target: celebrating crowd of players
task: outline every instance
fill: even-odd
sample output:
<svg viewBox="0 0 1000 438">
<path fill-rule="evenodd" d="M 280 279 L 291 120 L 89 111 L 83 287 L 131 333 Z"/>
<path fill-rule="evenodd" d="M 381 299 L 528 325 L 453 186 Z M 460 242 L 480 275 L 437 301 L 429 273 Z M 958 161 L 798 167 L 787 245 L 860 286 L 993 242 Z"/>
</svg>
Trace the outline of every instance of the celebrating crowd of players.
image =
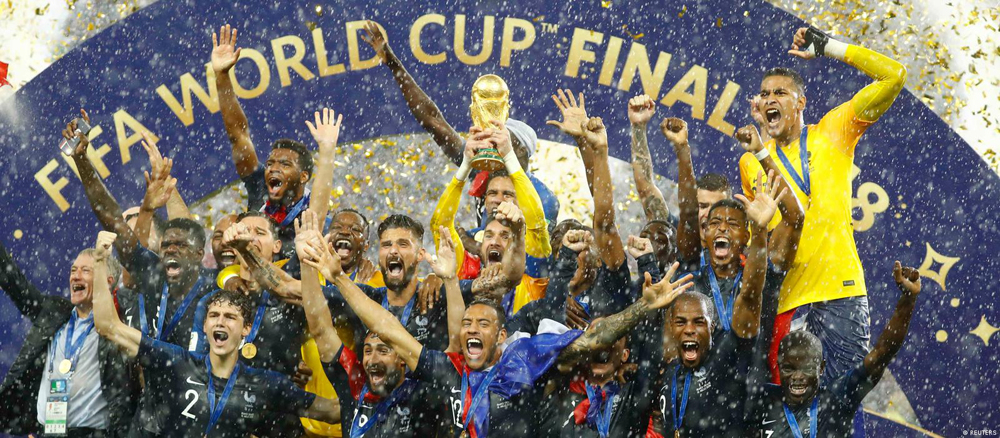
<svg viewBox="0 0 1000 438">
<path fill-rule="evenodd" d="M 621 236 L 617 229 L 605 121 L 587 111 L 584 94 L 558 89 L 552 97 L 561 120 L 549 120 L 579 146 L 595 208 L 592 225 L 558 218 L 558 203 L 550 190 L 526 170 L 538 137 L 527 123 L 512 119 L 458 134 L 393 53 L 379 27 L 370 22 L 365 40 L 389 69 L 414 116 L 459 168 L 444 190 L 428 226 L 396 213 L 376 225 L 357 210 L 328 211 L 334 153 L 343 118 L 327 108 L 305 123 L 318 147 L 318 155 L 296 140 L 278 139 L 262 164 L 228 73 L 239 58 L 236 30 L 224 25 L 214 37 L 211 61 L 235 168 L 249 194 L 245 213 L 221 218 L 210 235 L 188 216 L 171 175 L 172 160 L 161 156 L 151 135 L 143 134 L 150 163 L 142 205 L 124 213 L 87 156 L 88 140 L 71 121 L 62 136 L 78 143 L 71 155 L 102 231 L 70 266 L 70 298 L 43 294 L 30 283 L 14 258 L 0 246 L 0 287 L 33 325 L 0 390 L 0 422 L 5 432 L 38 436 L 258 436 L 431 437 L 850 436 L 862 398 L 873 388 L 903 343 L 920 288 L 919 272 L 895 262 L 894 279 L 901 293 L 891 320 L 871 348 L 866 284 L 852 234 L 850 170 L 858 139 L 889 107 L 903 86 L 905 67 L 881 54 L 831 39 L 813 28 L 797 30 L 789 53 L 804 59 L 825 56 L 847 62 L 875 81 L 810 125 L 802 119 L 807 101 L 802 77 L 789 68 L 765 71 L 751 110 L 755 121 L 734 134 L 745 152 L 738 162 L 744 193 L 732 195 L 728 180 L 714 173 L 696 177 L 685 121 L 665 118 L 659 130 L 677 154 L 679 217 L 672 217 L 654 180 L 646 129 L 656 106 L 648 95 L 628 100 L 634 177 L 647 220 L 639 236 Z M 459 201 L 468 184 L 482 218 L 467 229 L 454 222 Z M 479 172 L 470 163 L 481 149 L 495 149 L 503 160 L 503 170 Z M 217 270 L 201 265 L 208 238 Z M 371 241 L 377 243 L 377 262 L 365 259 Z M 419 264 L 427 263 L 433 274 L 417 277 Z M 432 233 L 435 248 L 423 247 L 425 231 Z M 164 206 L 170 219 L 164 222 L 155 212 Z"/>
</svg>

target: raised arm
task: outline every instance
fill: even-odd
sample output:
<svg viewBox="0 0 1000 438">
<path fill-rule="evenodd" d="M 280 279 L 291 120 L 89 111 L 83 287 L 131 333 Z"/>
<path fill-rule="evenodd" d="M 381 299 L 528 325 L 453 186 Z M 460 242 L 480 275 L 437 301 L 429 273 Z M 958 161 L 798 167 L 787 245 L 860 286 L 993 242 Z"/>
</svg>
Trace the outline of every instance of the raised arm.
<svg viewBox="0 0 1000 438">
<path fill-rule="evenodd" d="M 296 235 L 295 242 L 297 255 L 301 263 L 301 279 L 302 303 L 310 334 L 316 342 L 321 361 L 329 364 L 343 345 L 333 325 L 331 313 L 326 299 L 322 292 L 319 280 L 319 266 L 326 265 L 331 257 L 328 246 L 323 238 L 321 230 L 322 225 L 315 211 L 308 208 L 294 224 Z"/>
<path fill-rule="evenodd" d="M 916 301 L 921 289 L 921 282 L 919 270 L 911 267 L 902 267 L 899 261 L 895 261 L 893 275 L 901 294 L 894 312 L 889 321 L 877 340 L 873 349 L 864 359 L 864 367 L 869 377 L 876 379 L 880 378 L 889 364 L 898 352 L 902 345 L 908 332 L 913 311 L 916 305 Z"/>
<path fill-rule="evenodd" d="M 463 315 L 465 310 L 465 305 L 456 272 L 456 257 L 455 246 L 450 235 L 442 228 L 440 232 L 442 237 L 435 256 L 431 257 L 430 264 L 434 274 L 443 281 L 446 294 L 447 316 L 449 339 L 447 352 L 456 352 L 461 351 L 460 335 Z"/>
<path fill-rule="evenodd" d="M 339 138 L 343 114 L 337 115 L 334 122 L 334 111 L 324 107 L 322 114 L 318 111 L 314 113 L 315 123 L 305 122 L 318 146 L 319 151 L 318 160 L 312 185 L 310 197 L 310 210 L 314 211 L 319 218 L 326 218 L 329 211 L 329 203 L 333 177 L 335 149 Z"/>
<path fill-rule="evenodd" d="M 652 160 L 647 139 L 647 125 L 655 111 L 655 103 L 648 95 L 640 95 L 631 99 L 628 104 L 628 116 L 631 123 L 631 142 L 632 160 L 631 164 L 638 195 L 642 202 L 647 221 L 657 220 L 670 221 L 670 216 L 663 195 L 660 190 L 653 182 L 653 172 Z"/>
<path fill-rule="evenodd" d="M 121 321 L 116 310 L 108 281 L 103 280 L 108 277 L 107 259 L 110 255 L 111 247 L 117 236 L 113 233 L 101 231 L 98 236 L 94 254 L 93 283 L 93 307 L 95 328 L 100 335 L 120 347 L 129 357 L 134 358 L 138 353 L 142 335 L 140 331 L 129 326 Z"/>
<path fill-rule="evenodd" d="M 526 267 L 525 236 L 525 221 L 519 208 L 512 203 L 504 201 L 497 208 L 496 219 L 510 227 L 512 234 L 511 241 L 502 257 L 501 263 L 503 275 L 507 278 L 510 287 L 515 287 L 521 283 Z"/>
<path fill-rule="evenodd" d="M 866 122 L 874 122 L 890 107 L 903 88 L 906 78 L 906 69 L 904 65 L 888 57 L 863 47 L 844 43 L 829 37 L 814 27 L 798 29 L 793 38 L 792 48 L 788 53 L 804 59 L 811 59 L 818 55 L 823 55 L 842 61 L 863 72 L 876 81 L 861 89 L 851 100 L 851 105 L 857 118 Z"/>
<path fill-rule="evenodd" d="M 15 262 L 5 246 L 0 241 L 0 287 L 11 299 L 20 313 L 31 320 L 39 316 L 44 298 L 43 293 L 37 289 L 23 273 Z"/>
<path fill-rule="evenodd" d="M 773 231 L 769 243 L 768 251 L 771 261 L 779 270 L 786 271 L 790 269 L 796 255 L 799 240 L 804 223 L 804 209 L 796 196 L 783 196 L 778 199 L 778 208 L 782 219 Z M 747 125 L 737 131 L 735 136 L 745 151 L 751 154 L 756 158 L 767 173 L 766 181 L 781 192 L 793 193 L 782 176 L 774 160 L 764 147 L 758 131 L 753 125 Z M 758 173 L 757 181 L 760 182 L 762 175 Z M 750 179 L 743 178 L 745 184 Z"/>
<path fill-rule="evenodd" d="M 678 186 L 679 210 L 679 221 L 677 229 L 677 240 L 680 259 L 686 261 L 697 259 L 702 251 L 698 213 L 697 188 L 688 138 L 687 123 L 677 118 L 666 118 L 661 122 L 660 127 L 662 133 L 673 145 L 678 161 Z"/>
<path fill-rule="evenodd" d="M 147 248 L 150 248 L 149 242 L 154 214 L 156 210 L 168 204 L 170 198 L 176 194 L 176 178 L 171 178 L 172 159 L 162 157 L 154 139 L 148 132 L 141 132 L 143 139 L 141 144 L 149 157 L 151 170 L 144 173 L 147 189 L 141 204 L 135 227 L 135 232 L 138 236 L 140 244 Z"/>
<path fill-rule="evenodd" d="M 242 178 L 248 176 L 258 168 L 258 158 L 250 136 L 248 120 L 241 107 L 235 93 L 230 75 L 230 71 L 239 58 L 240 49 L 236 47 L 237 30 L 227 24 L 221 27 L 218 34 L 213 33 L 213 50 L 211 56 L 211 63 L 215 75 L 220 107 L 225 129 L 232 146 L 232 156 L 238 175 Z"/>
<path fill-rule="evenodd" d="M 249 228 L 242 224 L 235 223 L 223 234 L 223 245 L 234 249 L 240 262 L 239 264 L 248 270 L 260 287 L 276 294 L 282 301 L 300 306 L 302 302 L 302 288 L 301 281 L 294 278 L 288 273 L 274 265 L 269 258 L 259 253 L 256 247 L 250 244 L 253 239 L 252 233 Z"/>
<path fill-rule="evenodd" d="M 690 274 L 674 282 L 669 280 L 674 274 L 679 264 L 675 262 L 664 279 L 658 283 L 653 284 L 649 273 L 645 275 L 642 297 L 623 311 L 607 317 L 588 327 L 584 333 L 559 354 L 558 365 L 561 371 L 567 370 L 584 358 L 592 351 L 607 348 L 623 336 L 655 310 L 662 308 L 670 304 L 681 293 L 692 286 Z"/>
<path fill-rule="evenodd" d="M 736 336 L 748 340 L 758 335 L 762 305 L 762 293 L 767 273 L 768 253 L 767 226 L 778 207 L 774 197 L 789 196 L 787 187 L 779 193 L 777 184 L 767 188 L 762 178 L 758 178 L 756 196 L 753 201 L 749 201 L 745 196 L 738 194 L 734 197 L 745 205 L 747 218 L 751 224 L 751 239 L 747 254 L 739 293 L 733 304 L 732 329 Z"/>
<path fill-rule="evenodd" d="M 118 237 L 114 244 L 115 248 L 119 253 L 122 262 L 126 269 L 130 268 L 132 256 L 139 244 L 137 236 L 124 220 L 120 206 L 105 186 L 93 165 L 86 155 L 90 140 L 83 134 L 76 131 L 76 120 L 70 122 L 62 133 L 64 138 L 68 140 L 79 137 L 79 143 L 71 155 L 76 164 L 85 193 L 95 214 L 105 230 L 115 233 Z M 89 123 L 89 115 L 81 108 L 82 117 Z"/>
<path fill-rule="evenodd" d="M 457 269 L 464 265 L 465 249 L 460 236 L 456 228 L 454 221 L 457 214 L 464 186 L 471 172 L 471 162 L 479 148 L 486 147 L 490 133 L 472 126 L 469 138 L 465 145 L 462 161 L 453 178 L 444 189 L 436 205 L 430 221 L 430 228 L 436 247 L 440 246 L 442 235 L 442 229 L 447 231 L 455 245 L 455 249 L 457 256 Z"/>
<path fill-rule="evenodd" d="M 433 139 L 442 149 L 445 154 L 454 164 L 458 165 L 462 162 L 463 140 L 456 130 L 445 120 L 440 110 L 427 94 L 421 89 L 396 56 L 388 43 L 380 26 L 373 22 L 369 21 L 365 28 L 367 36 L 361 36 L 375 50 L 381 61 L 387 65 L 400 88 L 404 98 L 411 113 L 425 130 L 432 135 Z"/>
<path fill-rule="evenodd" d="M 411 370 L 416 369 L 423 346 L 406 329 L 394 315 L 370 298 L 341 270 L 339 256 L 333 252 L 334 262 L 327 278 L 333 278 L 333 282 L 345 300 L 366 327 L 379 334 L 379 338 L 391 346 Z"/>
</svg>

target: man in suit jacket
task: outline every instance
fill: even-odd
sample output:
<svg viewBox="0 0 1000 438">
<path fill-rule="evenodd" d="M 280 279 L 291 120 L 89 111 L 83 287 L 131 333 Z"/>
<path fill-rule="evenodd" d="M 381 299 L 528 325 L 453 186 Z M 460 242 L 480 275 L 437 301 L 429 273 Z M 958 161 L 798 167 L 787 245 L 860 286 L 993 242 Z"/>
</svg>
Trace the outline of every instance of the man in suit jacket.
<svg viewBox="0 0 1000 438">
<path fill-rule="evenodd" d="M 122 268 L 115 260 L 106 279 L 93 279 L 93 249 L 84 250 L 76 258 L 70 270 L 70 298 L 43 294 L 23 274 L 5 247 L 0 242 L 0 287 L 11 299 L 21 314 L 32 322 L 32 326 L 15 361 L 0 386 L 0 430 L 10 434 L 44 436 L 47 422 L 54 429 L 62 418 L 48 402 L 63 397 L 67 401 L 65 419 L 66 434 L 70 437 L 110 437 L 125 436 L 136 405 L 137 377 L 133 366 L 112 342 L 103 339 L 93 330 L 92 289 L 93 281 L 107 281 L 114 289 Z"/>
</svg>

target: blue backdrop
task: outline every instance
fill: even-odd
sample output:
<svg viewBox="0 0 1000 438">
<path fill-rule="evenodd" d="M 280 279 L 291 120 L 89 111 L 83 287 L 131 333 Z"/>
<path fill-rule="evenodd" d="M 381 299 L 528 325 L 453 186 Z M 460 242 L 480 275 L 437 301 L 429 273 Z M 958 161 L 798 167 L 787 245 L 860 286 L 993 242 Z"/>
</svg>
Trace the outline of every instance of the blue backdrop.
<svg viewBox="0 0 1000 438">
<path fill-rule="evenodd" d="M 174 159 L 183 197 L 196 201 L 236 178 L 223 125 L 206 78 L 212 32 L 226 22 L 238 27 L 245 58 L 237 66 L 238 81 L 254 96 L 242 100 L 259 147 L 281 137 L 308 139 L 302 121 L 326 104 L 346 114 L 342 142 L 419 131 L 386 67 L 364 65 L 374 54 L 348 23 L 370 18 L 384 26 L 397 55 L 460 131 L 467 127 L 469 86 L 480 75 L 493 72 L 505 78 L 512 90 L 512 117 L 531 123 L 543 139 L 569 140 L 543 122 L 559 115 L 549 96 L 557 87 L 586 91 L 589 113 L 606 118 L 613 156 L 629 159 L 625 103 L 633 95 L 646 91 L 661 103 L 657 116 L 677 116 L 690 120 L 696 172 L 719 171 L 738 182 L 738 148 L 728 132 L 750 122 L 746 101 L 757 87 L 764 69 L 781 65 L 797 68 L 806 78 L 809 101 L 805 119 L 811 124 L 869 82 L 867 76 L 833 59 L 803 61 L 785 54 L 793 33 L 803 22 L 760 1 L 486 2 L 429 0 L 417 3 L 375 0 L 225 4 L 207 0 L 161 1 L 140 11 L 77 47 L 35 78 L 0 108 L 0 191 L 7 201 L 8 218 L 0 237 L 36 284 L 51 294 L 66 294 L 69 265 L 78 250 L 91 245 L 99 228 L 77 178 L 56 147 L 64 124 L 84 106 L 102 131 L 93 142 L 107 172 L 105 182 L 123 205 L 138 205 L 144 189 L 142 170 L 147 165 L 135 131 L 142 124 L 161 138 L 161 148 Z M 975 152 L 917 99 L 904 90 L 890 111 L 862 137 L 856 156 L 856 237 L 871 297 L 873 337 L 881 331 L 899 295 L 891 280 L 892 259 L 923 268 L 925 288 L 905 346 L 890 367 L 925 429 L 947 436 L 1000 424 L 998 353 L 1000 314 L 993 307 L 1000 237 L 996 222 L 1000 201 L 997 179 Z M 6 370 L 19 349 L 27 326 L 7 299 L 0 300 L 0 369 Z M 663 137 L 650 135 L 657 172 L 675 178 L 677 165 Z M 464 19 L 466 56 L 459 58 L 454 35 Z M 326 53 L 322 56 L 312 29 L 317 29 Z M 301 67 L 278 67 L 282 64 L 300 57 Z M 900 426 L 886 423 L 882 430 L 889 435 Z M 650 71 L 632 75 L 630 64 Z M 484 53 L 483 34 L 493 34 Z M 255 64 L 248 47 L 261 55 Z M 426 55 L 416 56 L 414 40 Z"/>
</svg>

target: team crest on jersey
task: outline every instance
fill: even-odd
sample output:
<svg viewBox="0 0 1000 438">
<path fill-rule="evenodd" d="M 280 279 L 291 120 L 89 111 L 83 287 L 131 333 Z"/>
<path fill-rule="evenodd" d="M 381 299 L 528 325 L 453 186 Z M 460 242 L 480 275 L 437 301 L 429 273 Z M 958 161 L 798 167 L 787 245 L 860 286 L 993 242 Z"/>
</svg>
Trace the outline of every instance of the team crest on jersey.
<svg viewBox="0 0 1000 438">
<path fill-rule="evenodd" d="M 704 368 L 701 368 L 695 372 L 694 375 L 698 380 L 695 389 L 697 394 L 701 395 L 704 392 L 712 388 L 712 383 L 710 379 L 705 379 L 706 372 Z"/>
<path fill-rule="evenodd" d="M 429 319 L 425 316 L 418 316 L 415 318 L 415 322 L 418 326 L 423 327 L 427 326 L 429 322 Z"/>
<path fill-rule="evenodd" d="M 408 407 L 400 406 L 396 406 L 397 413 L 400 420 L 396 432 L 404 432 L 410 430 L 410 410 Z"/>
<path fill-rule="evenodd" d="M 244 399 L 246 403 L 251 404 L 255 403 L 256 402 L 256 398 L 254 394 L 253 394 L 248 390 L 244 392 Z"/>
</svg>

